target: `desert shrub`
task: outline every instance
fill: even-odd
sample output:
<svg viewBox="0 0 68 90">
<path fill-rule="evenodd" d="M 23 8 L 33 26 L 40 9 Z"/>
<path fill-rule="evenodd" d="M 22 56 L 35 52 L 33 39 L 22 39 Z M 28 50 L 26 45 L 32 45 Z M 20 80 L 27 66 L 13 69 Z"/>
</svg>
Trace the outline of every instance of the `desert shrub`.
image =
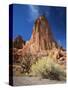
<svg viewBox="0 0 68 90">
<path fill-rule="evenodd" d="M 21 66 L 19 65 L 13 65 L 13 75 L 16 76 L 20 76 L 21 74 Z"/>
<path fill-rule="evenodd" d="M 65 72 L 65 70 L 58 64 L 54 62 L 56 61 L 49 57 L 44 57 L 40 59 L 38 59 L 38 60 L 35 65 L 34 63 L 31 67 L 31 73 L 30 74 L 34 76 L 41 76 L 42 78 L 46 78 L 60 80 L 65 79 L 65 75 L 66 77 Z"/>
<path fill-rule="evenodd" d="M 25 73 L 27 73 L 25 72 L 29 73 L 31 65 L 32 55 L 31 54 L 27 54 L 29 55 L 24 55 L 26 56 L 22 57 L 21 63 L 22 71 L 20 72 Z"/>
</svg>

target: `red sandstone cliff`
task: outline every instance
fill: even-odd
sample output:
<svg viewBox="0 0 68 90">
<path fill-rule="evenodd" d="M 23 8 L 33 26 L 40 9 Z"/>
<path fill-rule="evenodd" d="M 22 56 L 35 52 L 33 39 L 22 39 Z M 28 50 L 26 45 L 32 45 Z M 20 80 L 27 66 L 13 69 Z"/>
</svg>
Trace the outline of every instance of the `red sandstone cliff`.
<svg viewBox="0 0 68 90">
<path fill-rule="evenodd" d="M 53 35 L 52 34 L 51 29 L 49 25 L 48 21 L 44 16 L 40 16 L 35 22 L 33 28 L 32 34 L 30 40 L 29 41 L 25 43 L 21 38 L 22 37 L 16 38 L 16 39 L 14 43 L 15 43 L 14 46 L 15 44 L 15 48 L 17 48 L 16 56 L 18 56 L 18 58 L 22 56 L 24 57 L 24 55 L 26 55 L 30 53 L 32 55 L 42 56 L 42 55 L 46 56 L 51 54 L 50 53 L 52 54 L 55 59 L 57 59 L 57 62 L 61 64 L 65 64 L 66 60 L 66 51 L 61 48 L 54 39 Z"/>
</svg>

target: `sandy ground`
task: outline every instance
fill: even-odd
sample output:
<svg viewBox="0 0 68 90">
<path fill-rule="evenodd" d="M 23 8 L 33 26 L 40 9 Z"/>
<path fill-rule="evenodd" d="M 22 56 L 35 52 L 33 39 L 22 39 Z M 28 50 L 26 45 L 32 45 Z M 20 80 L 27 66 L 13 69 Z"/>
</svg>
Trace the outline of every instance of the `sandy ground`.
<svg viewBox="0 0 68 90">
<path fill-rule="evenodd" d="M 38 77 L 18 77 L 14 76 L 13 79 L 13 85 L 16 86 L 20 86 L 33 85 L 40 85 L 53 84 L 61 84 L 66 82 L 64 81 L 60 81 L 47 79 L 42 79 Z"/>
</svg>

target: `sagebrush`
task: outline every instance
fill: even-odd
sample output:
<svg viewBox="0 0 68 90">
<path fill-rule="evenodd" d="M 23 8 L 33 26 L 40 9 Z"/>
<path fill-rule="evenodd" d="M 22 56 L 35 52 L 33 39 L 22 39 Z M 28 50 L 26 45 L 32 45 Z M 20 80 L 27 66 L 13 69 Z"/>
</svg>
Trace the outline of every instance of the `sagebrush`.
<svg viewBox="0 0 68 90">
<path fill-rule="evenodd" d="M 31 66 L 31 75 L 36 76 L 41 76 L 43 78 L 48 78 L 58 80 L 65 80 L 66 76 L 65 70 L 58 64 L 54 61 L 56 60 L 52 60 L 54 59 L 49 57 L 44 57 L 42 58 L 37 60 L 37 62 Z"/>
</svg>

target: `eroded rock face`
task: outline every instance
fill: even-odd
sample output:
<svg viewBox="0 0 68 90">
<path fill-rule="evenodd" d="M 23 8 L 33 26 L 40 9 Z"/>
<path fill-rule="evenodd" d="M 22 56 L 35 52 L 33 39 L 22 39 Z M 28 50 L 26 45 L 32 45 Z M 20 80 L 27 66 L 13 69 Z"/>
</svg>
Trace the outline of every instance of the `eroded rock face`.
<svg viewBox="0 0 68 90">
<path fill-rule="evenodd" d="M 33 28 L 33 31 L 32 36 L 30 41 L 33 42 L 33 48 L 34 46 L 36 50 L 38 51 L 41 50 L 39 51 L 43 50 L 52 49 L 53 47 L 57 47 L 57 44 L 53 37 L 51 32 L 50 27 L 47 20 L 44 16 L 42 16 L 37 19 Z"/>
<path fill-rule="evenodd" d="M 16 50 L 14 49 L 13 51 L 14 55 L 12 56 L 16 59 L 13 60 L 16 60 L 21 61 L 21 57 L 23 57 L 24 60 L 25 55 L 27 58 L 29 54 L 33 56 L 31 56 L 32 58 L 32 60 L 34 60 L 37 58 L 35 57 L 49 56 L 53 57 L 56 61 L 58 63 L 61 65 L 65 65 L 66 63 L 66 50 L 65 50 L 58 45 L 56 41 L 55 41 L 51 31 L 51 29 L 49 25 L 48 21 L 44 16 L 40 16 L 35 22 L 35 23 L 33 27 L 33 31 L 30 39 L 26 44 L 25 41 L 19 36 L 17 37 L 14 42 L 14 48 L 18 49 Z M 33 62 L 34 62 L 34 61 L 30 61 Z"/>
<path fill-rule="evenodd" d="M 53 49 L 48 51 L 50 52 L 48 52 L 50 57 L 52 57 L 55 61 L 57 63 L 61 65 L 64 65 L 64 69 L 66 66 L 66 50 L 64 50 L 60 48 L 57 49 L 57 48 Z"/>
<path fill-rule="evenodd" d="M 47 20 L 44 16 L 39 17 L 37 20 L 36 20 L 34 25 L 32 34 L 31 38 L 28 42 L 28 44 L 27 42 L 23 49 L 23 52 L 26 53 L 30 52 L 31 54 L 35 54 L 39 52 L 43 52 L 45 50 L 49 50 L 53 48 L 58 48 L 57 42 L 55 41 L 51 32 L 50 27 Z"/>
<path fill-rule="evenodd" d="M 60 49 L 57 57 L 57 60 L 60 65 L 62 65 L 66 66 L 66 51 L 62 49 Z M 65 66 L 65 68 L 66 68 L 66 67 Z"/>
</svg>

